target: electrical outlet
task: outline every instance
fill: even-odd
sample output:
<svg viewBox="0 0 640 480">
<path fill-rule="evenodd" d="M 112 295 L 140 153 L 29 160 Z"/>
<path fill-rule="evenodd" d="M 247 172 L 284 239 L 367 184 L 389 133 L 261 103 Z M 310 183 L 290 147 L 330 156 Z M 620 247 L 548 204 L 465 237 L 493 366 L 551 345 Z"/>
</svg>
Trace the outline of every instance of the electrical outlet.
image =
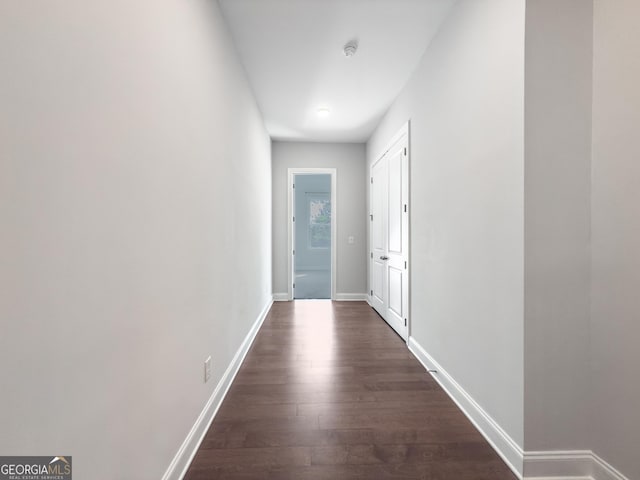
<svg viewBox="0 0 640 480">
<path fill-rule="evenodd" d="M 210 356 L 205 360 L 204 367 L 204 382 L 206 383 L 211 378 L 212 370 L 212 363 L 211 356 Z"/>
</svg>

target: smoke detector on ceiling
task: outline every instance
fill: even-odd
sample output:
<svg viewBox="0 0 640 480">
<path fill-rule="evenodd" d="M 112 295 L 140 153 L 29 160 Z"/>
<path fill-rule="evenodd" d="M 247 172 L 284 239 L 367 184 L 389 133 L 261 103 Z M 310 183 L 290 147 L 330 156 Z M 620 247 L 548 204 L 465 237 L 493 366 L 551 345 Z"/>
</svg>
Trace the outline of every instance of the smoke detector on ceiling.
<svg viewBox="0 0 640 480">
<path fill-rule="evenodd" d="M 352 57 L 356 53 L 358 46 L 358 41 L 354 39 L 345 44 L 343 48 L 343 52 L 346 57 Z"/>
</svg>

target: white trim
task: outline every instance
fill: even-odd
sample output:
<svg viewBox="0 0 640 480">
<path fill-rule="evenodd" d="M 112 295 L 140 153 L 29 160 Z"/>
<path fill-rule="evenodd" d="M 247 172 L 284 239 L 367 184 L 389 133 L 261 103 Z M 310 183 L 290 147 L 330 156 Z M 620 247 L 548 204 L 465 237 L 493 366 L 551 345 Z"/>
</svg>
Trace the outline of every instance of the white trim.
<svg viewBox="0 0 640 480">
<path fill-rule="evenodd" d="M 628 480 L 626 477 L 590 450 L 579 450 L 577 451 L 530 451 L 524 453 L 524 471 L 526 480 Z"/>
<path fill-rule="evenodd" d="M 519 479 L 523 478 L 522 468 L 523 464 L 523 452 L 521 448 L 479 404 L 435 361 L 414 338 L 410 336 L 408 344 L 409 349 L 423 365 L 428 370 L 434 370 L 438 373 L 432 373 L 433 377 L 458 406 L 501 457 Z"/>
<path fill-rule="evenodd" d="M 287 208 L 288 218 L 287 222 L 288 232 L 287 234 L 288 238 L 287 244 L 288 248 L 287 261 L 287 296 L 286 300 L 293 300 L 294 293 L 293 288 L 293 243 L 294 227 L 293 229 L 294 195 L 293 182 L 295 174 L 329 174 L 331 177 L 331 299 L 336 299 L 337 255 L 337 218 L 338 214 L 337 195 L 337 168 L 313 168 L 293 167 L 288 169 L 288 203 Z"/>
<path fill-rule="evenodd" d="M 592 457 L 590 451 L 577 450 L 575 451 L 525 451 L 523 460 L 524 466 L 524 472 L 526 480 L 541 479 L 585 480 L 591 478 L 591 467 Z"/>
<path fill-rule="evenodd" d="M 589 476 L 589 477 L 580 476 L 580 477 L 569 476 L 555 477 L 531 477 L 527 476 L 523 478 L 525 479 L 523 480 L 593 480 L 593 478 Z"/>
<path fill-rule="evenodd" d="M 630 480 L 611 465 L 604 460 L 592 451 L 593 464 L 592 465 L 592 475 L 594 480 Z"/>
<path fill-rule="evenodd" d="M 185 474 L 226 395 L 248 351 L 267 315 L 274 301 L 269 300 L 252 326 L 248 333 L 206 404 L 163 476 L 161 480 L 181 480 Z"/>
<path fill-rule="evenodd" d="M 383 149 L 376 158 L 376 162 L 386 154 L 402 137 L 406 135 L 408 141 L 409 137 L 410 126 L 410 122 L 409 120 L 403 124 L 400 128 L 398 132 L 394 135 L 390 141 L 388 141 Z"/>
<path fill-rule="evenodd" d="M 369 296 L 365 293 L 336 293 L 334 299 L 336 301 L 364 301 L 370 304 Z M 274 302 L 283 301 L 289 301 L 290 299 L 288 293 L 284 292 L 279 293 L 274 293 L 273 298 Z"/>
<path fill-rule="evenodd" d="M 407 271 L 408 277 L 407 294 L 407 310 L 406 314 L 408 322 L 407 327 L 407 345 L 412 333 L 412 315 L 411 311 L 412 287 L 411 277 L 412 273 L 411 267 L 412 263 L 412 224 L 411 220 L 412 216 L 412 198 L 411 194 L 412 190 L 411 184 L 412 158 L 411 129 L 411 121 L 410 118 L 402 128 L 406 130 L 407 140 L 407 202 L 408 208 L 407 231 L 407 263 L 408 267 Z"/>
<path fill-rule="evenodd" d="M 335 300 L 338 301 L 368 301 L 368 295 L 365 293 L 337 293 L 335 296 Z"/>
<path fill-rule="evenodd" d="M 499 425 L 424 349 L 414 338 L 410 336 L 408 344 L 409 349 L 427 370 L 435 370 L 432 376 L 460 408 L 516 475 L 519 479 L 532 480 L 630 480 L 593 452 L 588 450 L 562 451 L 524 451 Z"/>
</svg>

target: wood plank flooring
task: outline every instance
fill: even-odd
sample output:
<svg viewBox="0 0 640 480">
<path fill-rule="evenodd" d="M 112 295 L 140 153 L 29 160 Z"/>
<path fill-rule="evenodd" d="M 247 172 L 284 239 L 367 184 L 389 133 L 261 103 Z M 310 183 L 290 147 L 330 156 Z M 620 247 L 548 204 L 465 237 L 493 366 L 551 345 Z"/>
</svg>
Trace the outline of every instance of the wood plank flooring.
<svg viewBox="0 0 640 480">
<path fill-rule="evenodd" d="M 238 479 L 341 480 L 346 479 L 515 480 L 515 476 L 457 407 L 411 354 L 404 343 L 366 303 L 304 300 L 274 304 L 186 475 L 185 480 Z"/>
</svg>

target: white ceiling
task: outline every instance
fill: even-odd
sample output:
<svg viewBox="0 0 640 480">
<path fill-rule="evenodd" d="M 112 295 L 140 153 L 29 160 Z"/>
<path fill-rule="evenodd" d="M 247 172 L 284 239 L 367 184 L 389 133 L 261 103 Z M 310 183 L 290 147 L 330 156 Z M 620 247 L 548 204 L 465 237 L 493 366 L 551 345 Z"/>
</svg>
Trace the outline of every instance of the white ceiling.
<svg viewBox="0 0 640 480">
<path fill-rule="evenodd" d="M 408 80 L 433 36 L 455 0 L 219 0 L 224 15 L 264 117 L 267 129 L 272 138 L 280 140 L 339 142 L 365 142 L 383 115 Z M 342 51 L 344 46 L 350 39 L 358 39 L 359 47 L 354 57 L 346 58 Z M 321 106 L 331 109 L 328 118 L 318 118 L 317 111 Z"/>
</svg>

